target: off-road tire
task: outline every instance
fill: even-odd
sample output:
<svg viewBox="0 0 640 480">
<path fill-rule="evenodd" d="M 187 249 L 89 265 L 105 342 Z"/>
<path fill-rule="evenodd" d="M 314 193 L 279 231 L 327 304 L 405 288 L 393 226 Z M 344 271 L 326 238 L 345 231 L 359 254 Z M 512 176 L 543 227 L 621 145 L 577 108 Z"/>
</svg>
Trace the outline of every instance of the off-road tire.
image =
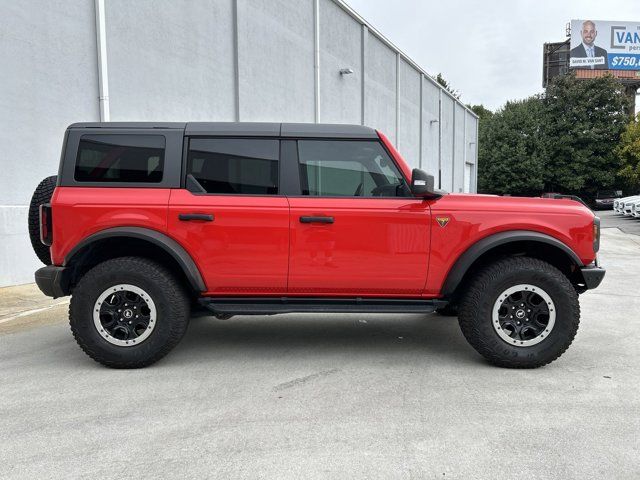
<svg viewBox="0 0 640 480">
<path fill-rule="evenodd" d="M 162 358 L 177 345 L 186 332 L 190 316 L 190 306 L 188 294 L 178 280 L 166 269 L 161 265 L 145 258 L 135 257 L 120 257 L 100 263 L 85 274 L 73 291 L 69 309 L 69 317 L 71 330 L 77 342 L 84 352 L 94 360 L 108 367 L 117 368 L 141 368 L 152 364 Z M 125 347 L 111 344 L 99 334 L 93 319 L 93 312 L 97 299 L 107 288 L 119 284 L 129 284 L 144 290 L 154 302 L 157 313 L 156 325 L 148 338 L 139 344 Z"/>
<path fill-rule="evenodd" d="M 499 260 L 479 271 L 464 294 L 460 306 L 459 323 L 463 334 L 474 349 L 495 365 L 508 368 L 535 368 L 543 366 L 555 360 L 565 352 L 572 342 L 578 330 L 580 317 L 580 307 L 576 291 L 566 276 L 553 266 L 541 260 L 527 257 L 512 257 Z M 500 294 L 508 288 L 520 284 L 529 284 L 538 286 L 550 296 L 556 308 L 555 325 L 546 338 L 535 345 L 520 347 L 509 344 L 499 336 L 492 324 L 492 315 L 493 307 Z"/>
<path fill-rule="evenodd" d="M 51 176 L 42 180 L 35 190 L 31 199 L 28 214 L 28 230 L 31 243 L 36 256 L 46 265 L 52 265 L 49 247 L 43 244 L 40 239 L 40 228 L 39 207 L 43 204 L 49 203 L 53 194 L 57 180 L 57 176 Z"/>
</svg>

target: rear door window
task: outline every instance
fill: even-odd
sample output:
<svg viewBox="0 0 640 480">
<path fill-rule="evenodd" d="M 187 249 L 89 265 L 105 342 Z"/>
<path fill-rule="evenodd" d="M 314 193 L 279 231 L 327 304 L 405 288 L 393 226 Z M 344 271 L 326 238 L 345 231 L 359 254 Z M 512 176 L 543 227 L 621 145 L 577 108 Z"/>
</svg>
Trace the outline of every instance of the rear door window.
<svg viewBox="0 0 640 480">
<path fill-rule="evenodd" d="M 277 195 L 278 191 L 279 141 L 275 139 L 209 138 L 191 138 L 189 146 L 187 174 L 192 175 L 207 193 L 216 194 L 261 195 Z"/>
<path fill-rule="evenodd" d="M 80 139 L 74 177 L 77 182 L 147 183 L 158 183 L 162 181 L 163 175 L 165 148 L 165 137 L 161 135 L 105 135 L 83 135 Z"/>
</svg>

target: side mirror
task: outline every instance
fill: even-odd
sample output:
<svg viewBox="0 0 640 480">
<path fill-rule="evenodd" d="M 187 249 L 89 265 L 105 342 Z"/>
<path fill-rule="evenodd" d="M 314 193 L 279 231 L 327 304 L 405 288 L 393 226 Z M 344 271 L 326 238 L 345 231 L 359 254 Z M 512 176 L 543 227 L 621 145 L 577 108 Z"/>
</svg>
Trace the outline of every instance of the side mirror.
<svg viewBox="0 0 640 480">
<path fill-rule="evenodd" d="M 411 192 L 414 196 L 429 199 L 434 199 L 442 196 L 442 192 L 437 191 L 435 188 L 435 183 L 434 176 L 430 175 L 424 171 L 416 168 L 412 172 L 411 187 Z"/>
</svg>

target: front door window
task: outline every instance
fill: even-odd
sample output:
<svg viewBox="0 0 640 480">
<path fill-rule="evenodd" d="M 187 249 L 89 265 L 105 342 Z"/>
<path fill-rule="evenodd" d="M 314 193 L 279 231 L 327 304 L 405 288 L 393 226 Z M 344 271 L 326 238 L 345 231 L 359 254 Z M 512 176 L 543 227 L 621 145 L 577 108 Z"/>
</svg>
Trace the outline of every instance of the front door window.
<svg viewBox="0 0 640 480">
<path fill-rule="evenodd" d="M 302 140 L 297 143 L 300 166 L 301 187 L 303 195 L 326 197 L 390 197 L 407 196 L 408 188 L 399 171 L 378 141 Z"/>
</svg>

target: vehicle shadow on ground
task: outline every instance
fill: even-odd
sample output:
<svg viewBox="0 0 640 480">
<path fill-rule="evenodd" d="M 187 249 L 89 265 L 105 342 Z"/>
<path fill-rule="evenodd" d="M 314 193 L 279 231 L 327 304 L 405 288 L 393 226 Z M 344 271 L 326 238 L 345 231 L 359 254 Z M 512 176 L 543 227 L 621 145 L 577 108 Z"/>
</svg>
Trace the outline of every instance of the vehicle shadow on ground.
<svg viewBox="0 0 640 480">
<path fill-rule="evenodd" d="M 192 318 L 187 333 L 175 349 L 156 366 L 181 369 L 217 363 L 249 365 L 254 362 L 277 361 L 295 362 L 300 361 L 345 361 L 354 358 L 367 364 L 405 362 L 432 364 L 491 366 L 468 345 L 460 330 L 456 317 L 446 317 L 433 314 L 369 314 L 365 316 L 356 314 L 292 314 L 268 316 L 239 316 L 226 320 L 218 320 L 210 316 L 195 314 Z M 43 358 L 55 366 L 104 368 L 91 360 L 77 346 L 65 325 L 53 325 L 45 327 L 46 333 L 37 335 L 39 328 L 7 335 L 5 340 L 15 335 L 22 337 L 21 353 L 40 351 L 29 363 L 37 366 Z M 5 366 L 10 367 L 11 362 L 23 362 L 21 355 L 14 352 L 5 357 L 0 351 L 0 361 L 8 362 Z"/>
<path fill-rule="evenodd" d="M 483 359 L 469 346 L 460 331 L 456 317 L 444 317 L 433 314 L 427 315 L 370 315 L 364 316 L 356 314 L 289 314 L 273 316 L 239 316 L 226 320 L 218 320 L 212 317 L 197 315 L 192 318 L 189 330 L 181 343 L 171 355 L 171 362 L 187 363 L 195 361 L 204 361 L 208 358 L 244 354 L 243 358 L 257 357 L 263 359 L 279 358 L 283 355 L 299 357 L 311 354 L 315 356 L 342 354 L 369 356 L 373 358 L 382 353 L 387 356 L 424 355 L 431 357 L 447 357 L 458 362 L 485 363 Z"/>
</svg>

